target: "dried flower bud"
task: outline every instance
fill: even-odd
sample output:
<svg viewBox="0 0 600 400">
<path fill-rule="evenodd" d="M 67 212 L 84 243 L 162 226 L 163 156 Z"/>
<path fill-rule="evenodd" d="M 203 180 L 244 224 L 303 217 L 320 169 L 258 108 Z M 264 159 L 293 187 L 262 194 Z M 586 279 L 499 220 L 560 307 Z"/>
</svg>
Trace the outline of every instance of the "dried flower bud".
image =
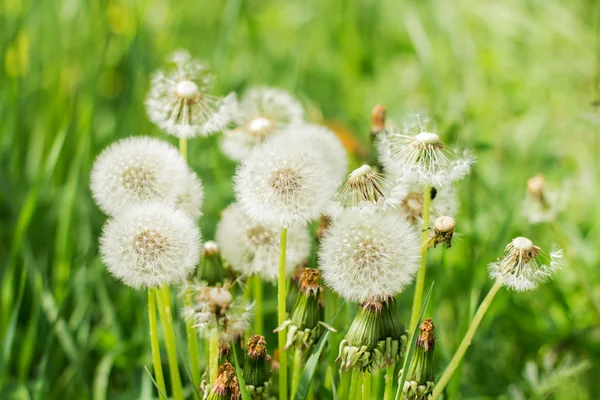
<svg viewBox="0 0 600 400">
<path fill-rule="evenodd" d="M 237 376 L 234 367 L 228 362 L 226 362 L 218 368 L 217 376 L 210 392 L 208 395 L 207 400 L 237 400 L 241 399 L 241 393 Z"/>
<path fill-rule="evenodd" d="M 417 340 L 414 356 L 409 367 L 403 389 L 405 398 L 412 400 L 424 400 L 429 399 L 435 385 L 433 367 L 433 351 L 435 346 L 434 325 L 431 319 L 425 319 L 420 326 L 420 334 Z"/>
<path fill-rule="evenodd" d="M 435 247 L 440 244 L 445 244 L 447 249 L 451 247 L 451 242 L 455 229 L 456 225 L 455 221 L 452 217 L 446 216 L 440 216 L 435 220 L 434 224 L 434 228 L 433 235 L 428 243 L 428 247 L 432 245 Z"/>
<path fill-rule="evenodd" d="M 380 104 L 376 104 L 373 109 L 371 116 L 371 135 L 376 136 L 377 134 L 385 129 L 386 112 L 386 108 Z"/>
<path fill-rule="evenodd" d="M 254 335 L 248 340 L 247 353 L 247 358 L 244 367 L 243 375 L 248 391 L 251 396 L 257 396 L 268 392 L 270 386 L 271 370 L 271 357 L 266 354 L 266 342 L 264 337 L 259 335 Z"/>
<path fill-rule="evenodd" d="M 225 273 L 218 245 L 213 241 L 209 241 L 204 244 L 200 266 L 198 273 L 199 279 L 205 281 L 210 285 L 222 284 L 225 278 Z"/>
</svg>

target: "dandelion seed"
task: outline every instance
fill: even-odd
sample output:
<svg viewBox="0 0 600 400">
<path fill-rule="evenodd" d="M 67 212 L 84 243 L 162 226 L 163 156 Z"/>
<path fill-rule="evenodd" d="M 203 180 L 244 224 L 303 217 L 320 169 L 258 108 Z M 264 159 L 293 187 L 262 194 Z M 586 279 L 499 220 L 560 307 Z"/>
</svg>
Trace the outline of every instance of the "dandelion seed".
<svg viewBox="0 0 600 400">
<path fill-rule="evenodd" d="M 555 247 L 549 254 L 544 252 L 529 239 L 522 237 L 517 237 L 510 242 L 506 247 L 506 254 L 503 258 L 496 262 L 489 264 L 490 276 L 494 279 L 501 279 L 506 287 L 510 288 L 516 291 L 526 291 L 536 289 L 539 284 L 544 282 L 551 277 L 554 272 L 562 267 L 563 251 Z"/>
<path fill-rule="evenodd" d="M 403 126 L 388 129 L 384 134 L 380 136 L 378 147 L 382 162 L 387 172 L 398 176 L 402 176 L 412 182 L 438 187 L 446 186 L 468 174 L 475 161 L 474 157 L 466 152 L 462 154 L 448 150 L 441 141 L 438 135 L 431 130 L 429 119 L 418 116 L 414 116 L 404 122 Z"/>
<path fill-rule="evenodd" d="M 184 193 L 189 177 L 188 167 L 176 148 L 163 141 L 147 137 L 133 137 L 120 140 L 103 151 L 95 161 L 91 175 L 91 189 L 94 199 L 103 212 L 109 215 L 115 215 L 128 206 L 142 202 L 153 201 L 159 201 L 174 205 Z"/>
<path fill-rule="evenodd" d="M 338 182 L 317 152 L 309 152 L 304 149 L 296 149 L 281 145 L 268 142 L 254 149 L 252 155 L 241 164 L 237 171 L 235 178 L 235 189 L 238 201 L 247 215 L 262 224 L 280 227 L 288 227 L 298 224 L 302 225 L 312 219 L 318 218 L 335 193 Z"/>
<path fill-rule="evenodd" d="M 269 225 L 264 225 L 254 221 L 244 214 L 239 204 L 234 203 L 224 210 L 216 231 L 216 239 L 219 244 L 223 258 L 237 271 L 245 275 L 258 275 L 269 281 L 276 281 L 278 274 L 278 266 L 280 251 L 280 229 Z M 290 226 L 288 233 L 286 259 L 287 273 L 291 273 L 295 266 L 301 263 L 309 257 L 311 247 L 310 236 L 306 227 L 301 225 Z"/>
<path fill-rule="evenodd" d="M 231 119 L 233 96 L 229 96 L 224 99 L 213 96 L 208 93 L 212 85 L 213 77 L 209 72 L 207 67 L 192 59 L 190 54 L 185 51 L 178 51 L 172 55 L 171 60 L 175 67 L 172 71 L 159 70 L 153 76 L 150 90 L 146 99 L 146 110 L 151 121 L 167 133 L 180 138 L 191 138 L 197 136 L 204 136 L 224 129 Z"/>
<path fill-rule="evenodd" d="M 562 190 L 554 190 L 548 189 L 546 181 L 542 175 L 536 175 L 528 180 L 527 185 L 527 192 L 523 206 L 522 215 L 526 217 L 532 224 L 553 221 L 558 213 L 564 209 L 565 203 L 565 197 Z"/>
<path fill-rule="evenodd" d="M 319 260 L 325 284 L 349 301 L 360 302 L 374 300 L 384 300 L 399 293 L 412 279 L 419 266 L 419 240 L 413 228 L 394 213 L 388 211 L 369 214 L 347 211 L 335 221 L 322 239 Z"/>
<path fill-rule="evenodd" d="M 288 93 L 282 90 L 266 87 L 255 87 L 246 91 L 233 114 L 233 123 L 238 126 L 234 130 L 225 131 L 221 143 L 222 150 L 230 159 L 240 161 L 251 155 L 253 148 L 258 144 L 263 143 L 266 139 L 283 130 L 290 124 L 303 121 L 304 117 L 304 111 L 298 100 Z"/>
<path fill-rule="evenodd" d="M 107 266 L 109 273 L 126 285 L 137 289 L 181 283 L 194 271 L 199 259 L 200 233 L 196 225 L 185 213 L 160 203 L 147 203 L 133 206 L 125 210 L 106 224 L 100 239 L 100 251 L 104 262 Z"/>
</svg>

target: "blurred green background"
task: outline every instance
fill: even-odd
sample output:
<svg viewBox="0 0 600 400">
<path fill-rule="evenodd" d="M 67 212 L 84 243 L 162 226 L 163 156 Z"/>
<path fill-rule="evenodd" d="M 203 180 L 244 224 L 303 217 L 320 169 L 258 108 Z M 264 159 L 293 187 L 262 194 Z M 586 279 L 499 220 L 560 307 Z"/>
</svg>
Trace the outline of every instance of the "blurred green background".
<svg viewBox="0 0 600 400">
<path fill-rule="evenodd" d="M 600 397 L 600 274 L 597 249 L 600 245 L 599 176 L 600 110 L 590 103 L 600 98 L 600 4 L 593 0 L 455 0 L 393 1 L 344 0 L 82 1 L 3 0 L 0 6 L 0 340 L 0 399 L 119 399 L 150 398 L 153 386 L 143 367 L 150 364 L 144 294 L 125 287 L 109 278 L 97 254 L 97 239 L 105 218 L 93 203 L 87 184 L 94 157 L 114 139 L 147 133 L 177 143 L 149 124 L 142 106 L 151 74 L 174 49 L 183 48 L 212 65 L 218 76 L 217 92 L 242 91 L 251 84 L 274 85 L 294 92 L 307 107 L 310 119 L 333 126 L 360 158 L 368 144 L 370 110 L 375 103 L 386 104 L 391 119 L 413 110 L 430 110 L 447 142 L 475 149 L 479 159 L 474 173 L 458 185 L 463 205 L 457 219 L 460 236 L 449 251 L 438 249 L 430 255 L 428 279 L 436 281 L 428 313 L 437 324 L 437 374 L 442 372 L 462 336 L 470 316 L 489 287 L 486 264 L 502 254 L 503 248 L 514 236 L 525 235 L 544 248 L 555 242 L 568 248 L 568 265 L 554 280 L 533 292 L 518 294 L 502 290 L 486 317 L 464 363 L 449 389 L 450 398 L 514 398 L 595 399 Z M 191 141 L 189 162 L 204 181 L 207 194 L 201 226 L 205 238 L 212 238 L 219 211 L 233 199 L 230 178 L 236 166 L 219 153 L 217 137 Z M 558 220 L 565 240 L 548 225 L 529 226 L 520 213 L 528 177 L 543 172 L 551 184 L 566 191 L 569 206 Z M 412 292 L 409 288 L 401 303 L 404 317 L 408 321 Z M 342 333 L 353 313 L 350 307 L 338 327 Z M 578 265 L 579 276 L 569 265 Z"/>
</svg>

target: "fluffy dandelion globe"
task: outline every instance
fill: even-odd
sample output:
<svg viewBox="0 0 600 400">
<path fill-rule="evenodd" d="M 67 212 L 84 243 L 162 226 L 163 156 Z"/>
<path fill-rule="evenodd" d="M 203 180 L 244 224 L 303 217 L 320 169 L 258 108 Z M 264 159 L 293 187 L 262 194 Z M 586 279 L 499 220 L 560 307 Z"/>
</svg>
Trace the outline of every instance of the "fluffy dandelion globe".
<svg viewBox="0 0 600 400">
<path fill-rule="evenodd" d="M 119 141 L 111 145 L 100 154 L 94 164 L 91 175 L 91 191 L 96 202 L 103 212 L 109 215 L 114 215 L 130 205 L 146 201 L 159 201 L 174 204 L 184 191 L 189 180 L 189 173 L 187 165 L 176 148 L 163 141 L 147 137 L 131 137 Z"/>
<path fill-rule="evenodd" d="M 382 301 L 397 294 L 412 281 L 413 276 L 418 269 L 420 257 L 420 246 L 418 236 L 410 225 L 394 212 L 359 213 L 349 210 L 336 219 L 322 240 L 319 255 L 320 266 L 325 284 L 348 301 L 358 302 L 369 301 Z"/>
<path fill-rule="evenodd" d="M 181 209 L 188 214 L 194 221 L 202 215 L 202 211 L 201 211 L 204 198 L 203 184 L 196 174 L 196 173 L 190 170 L 187 175 L 183 183 L 182 190 L 176 198 L 175 203 L 176 207 Z"/>
<path fill-rule="evenodd" d="M 223 211 L 220 221 L 217 226 L 216 239 L 224 259 L 237 271 L 245 275 L 258 275 L 269 281 L 275 281 L 278 275 L 278 266 L 280 251 L 280 229 L 269 225 L 264 225 L 251 219 L 243 213 L 242 208 L 239 204 L 233 203 Z M 286 264 L 288 275 L 292 272 L 296 266 L 306 260 L 310 256 L 311 242 L 307 228 L 303 225 L 294 225 L 289 228 L 287 239 Z"/>
<path fill-rule="evenodd" d="M 304 121 L 304 111 L 299 101 L 290 94 L 282 90 L 266 87 L 255 87 L 246 91 L 235 108 L 232 117 L 236 128 L 224 132 L 221 145 L 223 151 L 230 159 L 239 161 L 248 157 L 256 145 L 262 143 L 272 135 L 285 129 L 289 124 Z"/>
<path fill-rule="evenodd" d="M 529 239 L 524 237 L 517 237 L 510 242 L 506 247 L 506 254 L 503 258 L 496 262 L 489 264 L 490 277 L 502 280 L 505 286 L 516 291 L 526 291 L 535 289 L 542 283 L 549 279 L 555 271 L 561 268 L 563 254 L 562 250 L 555 248 L 548 254 L 544 252 Z"/>
<path fill-rule="evenodd" d="M 348 164 L 348 159 L 346 151 L 338 137 L 331 131 L 325 127 L 314 124 L 304 123 L 297 123 L 288 126 L 286 130 L 270 139 L 271 143 L 294 148 L 305 148 L 309 151 L 317 152 L 328 165 L 334 177 L 340 182 L 347 176 Z"/>
<path fill-rule="evenodd" d="M 235 190 L 238 200 L 244 212 L 251 218 L 265 225 L 273 225 L 280 228 L 298 224 L 303 225 L 308 221 L 319 217 L 321 212 L 334 195 L 338 184 L 337 180 L 319 153 L 315 151 L 310 151 L 305 147 L 299 149 L 280 143 L 272 143 L 268 142 L 254 149 L 252 155 L 239 166 L 235 178 Z"/>
<path fill-rule="evenodd" d="M 419 116 L 413 116 L 404 122 L 403 127 L 392 127 L 386 130 L 385 134 L 379 135 L 378 148 L 381 160 L 387 172 L 404 177 L 413 182 L 439 187 L 444 186 L 461 179 L 470 172 L 471 168 L 475 161 L 474 157 L 468 153 L 462 154 L 448 150 L 431 128 L 429 119 Z"/>
<path fill-rule="evenodd" d="M 193 59 L 187 51 L 178 51 L 172 55 L 171 60 L 175 68 L 169 71 L 163 70 L 157 71 L 152 78 L 150 90 L 146 99 L 146 110 L 151 121 L 167 133 L 180 138 L 191 138 L 197 136 L 204 136 L 224 129 L 231 119 L 231 109 L 234 98 L 230 96 L 224 99 L 219 98 L 209 94 L 213 78 L 206 67 Z"/>
<path fill-rule="evenodd" d="M 157 287 L 183 282 L 194 270 L 199 260 L 201 235 L 197 226 L 184 212 L 161 203 L 143 203 L 128 208 L 106 223 L 100 241 L 100 252 L 110 274 L 128 286 L 138 289 L 148 287 Z"/>
</svg>

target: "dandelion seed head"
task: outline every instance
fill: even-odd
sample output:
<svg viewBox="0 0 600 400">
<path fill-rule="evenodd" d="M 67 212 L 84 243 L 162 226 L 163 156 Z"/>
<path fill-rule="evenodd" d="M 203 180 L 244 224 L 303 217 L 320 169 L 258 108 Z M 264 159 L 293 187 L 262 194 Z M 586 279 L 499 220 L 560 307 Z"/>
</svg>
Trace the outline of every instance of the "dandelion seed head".
<svg viewBox="0 0 600 400">
<path fill-rule="evenodd" d="M 189 176 L 187 165 L 176 149 L 164 141 L 147 137 L 132 137 L 124 139 L 112 144 L 99 155 L 93 166 L 90 185 L 93 197 L 100 208 L 108 215 L 115 215 L 128 206 L 139 202 L 160 201 L 171 204 L 176 203 L 179 196 L 183 195 Z"/>
<path fill-rule="evenodd" d="M 100 251 L 109 273 L 126 285 L 137 289 L 181 283 L 193 272 L 199 260 L 200 232 L 192 220 L 181 211 L 160 203 L 145 203 L 133 206 L 123 211 L 105 225 L 100 241 Z"/>
<path fill-rule="evenodd" d="M 213 77 L 208 68 L 195 60 L 186 51 L 177 51 L 171 58 L 175 68 L 168 70 L 159 70 L 152 77 L 150 89 L 145 102 L 147 113 L 151 121 L 167 133 L 180 138 L 191 138 L 197 136 L 204 136 L 224 129 L 231 120 L 235 100 L 234 96 L 228 96 L 223 99 L 209 94 L 212 85 Z"/>
<path fill-rule="evenodd" d="M 244 214 L 240 205 L 235 203 L 224 210 L 217 226 L 216 239 L 219 244 L 223 258 L 237 271 L 246 275 L 258 275 L 269 281 L 275 281 L 278 275 L 278 264 L 280 249 L 280 229 L 269 225 L 263 225 L 254 221 Z M 295 267 L 309 257 L 311 245 L 309 233 L 305 226 L 294 225 L 288 229 L 286 259 L 287 274 L 291 274 Z"/>
<path fill-rule="evenodd" d="M 489 264 L 490 276 L 494 279 L 501 279 L 506 287 L 510 288 L 516 291 L 526 291 L 535 289 L 542 283 L 549 279 L 555 271 L 562 267 L 562 261 L 563 251 L 557 248 L 552 249 L 550 253 L 546 253 L 529 239 L 524 237 L 517 237 L 510 242 L 506 247 L 506 254 L 503 258 L 496 262 Z"/>
<path fill-rule="evenodd" d="M 195 220 L 203 215 L 201 210 L 204 198 L 204 190 L 202 182 L 193 171 L 189 171 L 182 185 L 181 190 L 175 201 L 175 205 L 187 213 L 191 218 Z"/>
<path fill-rule="evenodd" d="M 384 300 L 399 293 L 410 282 L 419 265 L 419 240 L 413 228 L 395 213 L 382 211 L 370 214 L 347 211 L 335 221 L 322 239 L 319 259 L 324 281 L 332 289 L 347 300 L 356 302 Z"/>
<path fill-rule="evenodd" d="M 553 221 L 558 213 L 562 211 L 565 207 L 566 198 L 565 194 L 567 191 L 563 188 L 559 190 L 549 189 L 545 179 L 542 175 L 536 175 L 528 180 L 527 185 L 527 190 L 522 210 L 522 215 L 529 220 L 532 224 L 544 222 L 549 222 Z"/>
<path fill-rule="evenodd" d="M 307 221 L 319 217 L 321 212 L 334 195 L 337 185 L 337 181 L 318 153 L 308 151 L 277 143 L 267 142 L 254 150 L 252 156 L 242 162 L 235 175 L 235 189 L 238 201 L 248 216 L 264 225 L 274 225 L 278 227 L 288 227 L 295 224 L 304 225 Z"/>
<path fill-rule="evenodd" d="M 435 220 L 434 225 L 434 229 L 442 233 L 454 232 L 456 225 L 455 220 L 451 217 L 447 216 L 440 216 Z"/>
</svg>

